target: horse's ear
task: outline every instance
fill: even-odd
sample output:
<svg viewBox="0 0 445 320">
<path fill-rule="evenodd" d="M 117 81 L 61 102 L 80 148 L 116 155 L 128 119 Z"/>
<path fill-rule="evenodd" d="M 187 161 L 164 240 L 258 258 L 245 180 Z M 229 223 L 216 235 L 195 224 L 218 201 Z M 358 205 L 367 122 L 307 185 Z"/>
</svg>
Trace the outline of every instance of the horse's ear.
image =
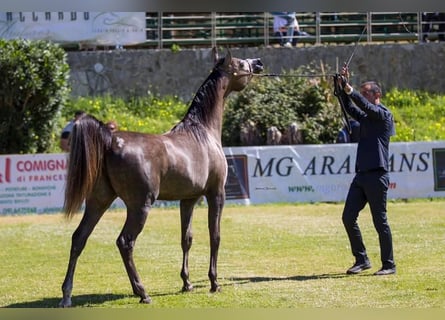
<svg viewBox="0 0 445 320">
<path fill-rule="evenodd" d="M 216 46 L 212 48 L 212 54 L 214 63 L 216 63 L 219 59 L 218 51 L 217 50 Z"/>
<path fill-rule="evenodd" d="M 224 60 L 224 66 L 229 66 L 231 62 L 232 58 L 232 55 L 230 50 L 228 49 L 227 48 L 227 53 Z"/>
</svg>

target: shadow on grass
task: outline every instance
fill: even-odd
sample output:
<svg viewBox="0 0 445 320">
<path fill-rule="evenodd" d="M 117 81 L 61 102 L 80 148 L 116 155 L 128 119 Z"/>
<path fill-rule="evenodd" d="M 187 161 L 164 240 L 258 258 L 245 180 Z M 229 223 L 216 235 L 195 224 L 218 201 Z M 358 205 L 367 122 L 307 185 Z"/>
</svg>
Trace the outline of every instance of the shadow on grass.
<svg viewBox="0 0 445 320">
<path fill-rule="evenodd" d="M 72 299 L 73 306 L 78 307 L 83 307 L 88 306 L 94 304 L 100 304 L 109 301 L 117 300 L 122 299 L 128 297 L 127 295 L 117 294 L 89 294 L 85 295 L 81 295 L 73 296 Z M 58 308 L 59 304 L 61 300 L 61 296 L 57 298 L 44 298 L 40 300 L 31 301 L 11 304 L 3 307 L 4 308 Z"/>
<path fill-rule="evenodd" d="M 332 274 L 309 275 L 301 275 L 286 277 L 261 277 L 257 276 L 247 277 L 231 277 L 227 279 L 238 283 L 257 282 L 280 281 L 307 281 L 311 280 L 330 279 L 342 278 L 351 276 L 344 273 L 330 273 Z"/>
<path fill-rule="evenodd" d="M 227 286 L 231 286 L 235 284 L 266 282 L 275 281 L 305 281 L 325 279 L 334 279 L 348 277 L 352 277 L 343 273 L 332 273 L 330 274 L 308 275 L 300 275 L 285 277 L 272 277 L 262 276 L 240 277 L 228 277 L 227 279 L 231 283 L 221 284 L 222 287 Z M 87 307 L 93 305 L 99 305 L 111 301 L 132 297 L 135 299 L 135 303 L 138 302 L 138 297 L 133 295 L 115 294 L 87 294 L 83 295 L 74 295 L 72 298 L 73 307 Z M 61 298 L 60 296 L 56 298 L 45 298 L 38 300 L 16 303 L 4 306 L 1 308 L 58 308 Z M 148 293 L 152 298 L 156 297 L 182 295 L 187 293 L 180 290 L 179 291 L 163 292 L 162 293 L 158 292 Z M 203 288 L 209 286 L 207 278 L 200 280 L 196 280 L 194 284 L 194 289 Z"/>
<path fill-rule="evenodd" d="M 99 305 L 104 303 L 122 299 L 127 298 L 133 298 L 135 303 L 139 303 L 139 297 L 131 294 L 127 295 L 123 294 L 87 294 L 83 295 L 72 295 L 72 307 L 88 307 L 94 305 Z M 0 308 L 59 308 L 59 304 L 62 298 L 58 297 L 56 298 L 44 298 L 40 300 L 29 301 L 17 303 L 12 304 L 3 306 Z M 158 293 L 156 292 L 152 293 L 148 292 L 151 298 L 167 296 L 177 296 L 188 293 L 181 290 L 177 290 L 175 291 Z M 207 286 L 204 283 L 209 281 L 202 280 L 203 284 L 199 285 L 194 285 L 194 289 L 203 288 Z"/>
</svg>

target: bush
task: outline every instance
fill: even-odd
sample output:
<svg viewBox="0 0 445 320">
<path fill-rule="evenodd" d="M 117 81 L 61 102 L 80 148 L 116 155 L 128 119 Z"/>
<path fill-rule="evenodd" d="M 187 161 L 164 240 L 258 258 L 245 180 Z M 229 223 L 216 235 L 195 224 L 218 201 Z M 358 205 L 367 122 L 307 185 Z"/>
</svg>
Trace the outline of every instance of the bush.
<svg viewBox="0 0 445 320">
<path fill-rule="evenodd" d="M 68 85 L 69 67 L 66 61 L 66 52 L 57 45 L 44 41 L 13 40 L 9 41 L 0 39 L 0 73 L 3 79 L 0 83 L 0 137 L 0 154 L 13 153 L 40 153 L 50 151 L 60 107 L 64 102 L 68 94 Z"/>
<path fill-rule="evenodd" d="M 297 69 L 283 72 L 283 77 L 275 78 L 258 78 L 242 91 L 230 97 L 226 108 L 223 129 L 223 145 L 230 146 L 237 146 L 241 145 L 240 133 L 243 126 L 249 121 L 253 122 L 260 135 L 259 145 L 265 145 L 267 129 L 274 125 L 282 132 L 286 131 L 290 123 L 297 122 L 302 130 L 304 138 L 304 143 L 312 144 L 333 143 L 339 130 L 342 126 L 342 116 L 338 100 L 333 94 L 333 81 L 331 77 L 304 77 L 300 75 L 315 74 L 321 74 L 320 68 L 311 66 L 305 66 Z M 323 70 L 329 70 L 325 66 Z"/>
<path fill-rule="evenodd" d="M 437 94 L 433 94 L 422 91 L 402 90 L 394 88 L 385 94 L 381 101 L 393 112 L 396 125 L 396 135 L 390 140 L 399 142 L 418 141 L 422 141 L 445 140 L 445 97 Z"/>
</svg>

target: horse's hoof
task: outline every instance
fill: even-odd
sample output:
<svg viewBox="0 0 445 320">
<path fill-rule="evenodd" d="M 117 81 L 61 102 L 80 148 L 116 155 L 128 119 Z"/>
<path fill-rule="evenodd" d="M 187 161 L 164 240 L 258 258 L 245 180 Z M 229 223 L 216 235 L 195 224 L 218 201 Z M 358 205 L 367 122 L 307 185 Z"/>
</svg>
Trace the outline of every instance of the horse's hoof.
<svg viewBox="0 0 445 320">
<path fill-rule="evenodd" d="M 214 286 L 213 285 L 210 289 L 211 294 L 212 293 L 221 292 L 221 287 L 218 285 Z"/>
<path fill-rule="evenodd" d="M 189 284 L 188 285 L 184 285 L 182 289 L 182 292 L 189 292 L 193 290 L 194 289 L 193 285 Z"/>
<path fill-rule="evenodd" d="M 140 299 L 140 303 L 146 304 L 150 304 L 152 301 L 150 297 L 148 295 L 146 298 L 142 298 Z"/>
<path fill-rule="evenodd" d="M 64 298 L 64 300 L 63 298 L 59 304 L 59 307 L 62 308 L 67 308 L 72 306 L 72 303 L 70 298 Z"/>
</svg>

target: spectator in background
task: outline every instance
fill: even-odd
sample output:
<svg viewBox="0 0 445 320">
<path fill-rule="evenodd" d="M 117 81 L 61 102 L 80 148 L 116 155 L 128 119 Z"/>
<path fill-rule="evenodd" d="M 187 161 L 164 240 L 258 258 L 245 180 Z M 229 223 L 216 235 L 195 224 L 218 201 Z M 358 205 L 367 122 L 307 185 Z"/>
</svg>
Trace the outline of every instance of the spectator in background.
<svg viewBox="0 0 445 320">
<path fill-rule="evenodd" d="M 346 125 L 340 130 L 337 136 L 336 143 L 355 143 L 359 141 L 360 137 L 360 126 L 359 122 L 354 119 L 349 119 L 350 129 L 351 127 L 351 132 L 350 134 Z"/>
<path fill-rule="evenodd" d="M 63 129 L 61 134 L 60 141 L 60 147 L 63 151 L 68 152 L 69 150 L 69 137 L 74 125 L 75 121 L 79 119 L 81 116 L 85 114 L 85 112 L 81 110 L 79 110 L 75 112 L 74 117 Z"/>
<path fill-rule="evenodd" d="M 438 41 L 445 41 L 445 13 L 439 12 L 422 12 L 422 31 L 423 35 L 422 40 L 425 42 L 429 41 L 429 33 L 436 33 L 433 27 L 434 23 L 438 25 Z"/>
<path fill-rule="evenodd" d="M 291 47 L 294 40 L 294 35 L 295 31 L 299 32 L 299 26 L 298 22 L 296 18 L 296 12 L 272 12 L 273 18 L 274 16 L 273 25 L 274 35 L 280 37 L 280 45 L 286 47 Z"/>
<path fill-rule="evenodd" d="M 295 12 L 271 12 L 274 18 L 273 25 L 274 36 L 279 37 L 281 46 L 288 47 L 296 46 L 298 42 L 298 36 L 308 36 L 308 33 L 300 30 L 300 27 Z"/>
</svg>

